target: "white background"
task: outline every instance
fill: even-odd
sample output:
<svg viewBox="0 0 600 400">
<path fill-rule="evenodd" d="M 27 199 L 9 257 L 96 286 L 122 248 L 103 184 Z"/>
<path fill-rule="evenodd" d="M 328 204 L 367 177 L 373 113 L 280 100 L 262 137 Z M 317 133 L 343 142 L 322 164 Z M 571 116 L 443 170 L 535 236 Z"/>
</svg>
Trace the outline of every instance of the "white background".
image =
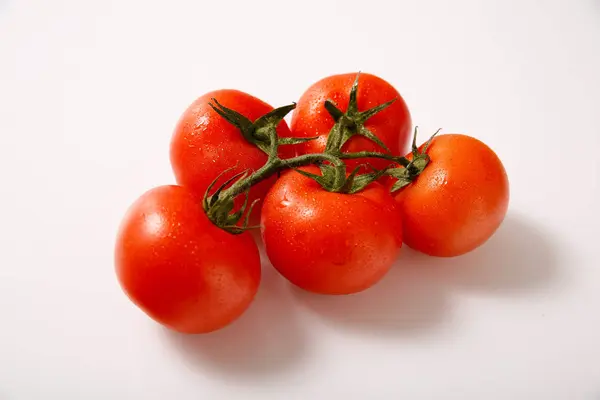
<svg viewBox="0 0 600 400">
<path fill-rule="evenodd" d="M 599 227 L 600 7 L 599 0 L 525 1 L 300 1 L 0 0 L 0 399 L 409 399 L 600 399 L 600 296 Z M 397 266 L 382 283 L 361 295 L 343 298 L 315 297 L 294 290 L 267 265 L 257 301 L 239 321 L 217 334 L 198 337 L 171 334 L 151 321 L 124 297 L 112 270 L 114 237 L 123 212 L 136 197 L 153 186 L 173 182 L 168 156 L 169 138 L 178 116 L 197 96 L 216 88 L 239 88 L 278 106 L 297 100 L 308 86 L 326 75 L 360 70 L 381 75 L 400 90 L 423 132 L 462 132 L 478 137 L 495 149 L 505 163 L 511 182 L 511 204 L 506 222 L 491 241 L 474 253 L 452 260 L 430 259 L 405 249 Z"/>
</svg>

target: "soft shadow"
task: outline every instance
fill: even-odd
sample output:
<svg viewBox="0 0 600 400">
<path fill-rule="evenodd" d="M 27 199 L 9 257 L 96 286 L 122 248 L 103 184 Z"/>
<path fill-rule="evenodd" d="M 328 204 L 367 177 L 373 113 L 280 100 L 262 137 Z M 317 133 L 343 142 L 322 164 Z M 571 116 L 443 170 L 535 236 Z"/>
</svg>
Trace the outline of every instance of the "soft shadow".
<svg viewBox="0 0 600 400">
<path fill-rule="evenodd" d="M 249 309 L 236 322 L 221 330 L 202 335 L 184 335 L 165 330 L 168 339 L 180 353 L 186 363 L 192 368 L 205 372 L 251 379 L 261 375 L 268 376 L 287 371 L 307 353 L 305 335 L 296 317 L 293 300 L 286 289 L 286 283 L 268 266 L 263 266 L 263 277 L 260 289 L 255 300 Z"/>
<path fill-rule="evenodd" d="M 395 335 L 414 335 L 432 332 L 450 322 L 451 310 L 450 295 L 456 292 L 473 290 L 490 295 L 502 294 L 506 295 L 525 294 L 558 281 L 558 256 L 552 243 L 539 227 L 522 216 L 510 214 L 494 236 L 485 244 L 469 254 L 452 258 L 441 258 L 426 256 L 405 246 L 397 263 L 382 281 L 364 292 L 348 296 L 327 296 L 311 294 L 294 287 L 293 292 L 301 303 L 333 324 L 367 333 Z"/>
<path fill-rule="evenodd" d="M 338 296 L 316 295 L 294 287 L 293 291 L 302 304 L 334 324 L 366 333 L 393 335 L 419 335 L 432 331 L 448 319 L 451 314 L 445 287 L 441 284 L 433 269 L 426 266 L 415 267 L 408 261 L 414 257 L 414 252 L 404 246 L 400 259 L 383 280 L 365 291 L 351 295 Z"/>
<path fill-rule="evenodd" d="M 557 246 L 552 243 L 550 238 L 534 223 L 521 215 L 509 214 L 496 233 L 488 242 L 472 252 L 462 256 L 446 259 L 434 259 L 424 256 L 418 262 L 428 262 L 443 271 L 439 275 L 447 282 L 460 288 L 470 289 L 484 292 L 490 294 L 505 294 L 509 295 L 522 294 L 547 286 L 559 281 L 559 255 L 556 250 Z"/>
</svg>

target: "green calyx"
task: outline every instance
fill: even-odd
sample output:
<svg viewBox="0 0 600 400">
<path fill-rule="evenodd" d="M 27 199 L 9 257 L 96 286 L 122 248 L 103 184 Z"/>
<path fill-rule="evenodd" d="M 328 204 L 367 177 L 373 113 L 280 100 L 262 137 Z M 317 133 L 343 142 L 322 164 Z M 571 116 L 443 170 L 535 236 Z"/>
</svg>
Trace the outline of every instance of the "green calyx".
<svg viewBox="0 0 600 400">
<path fill-rule="evenodd" d="M 375 135 L 364 126 L 365 122 L 373 116 L 390 106 L 397 100 L 396 98 L 365 111 L 358 111 L 357 96 L 360 73 L 358 73 L 351 88 L 348 106 L 346 112 L 342 112 L 333 101 L 329 99 L 325 101 L 324 107 L 334 119 L 335 123 L 329 134 L 325 151 L 334 154 L 341 152 L 342 147 L 352 136 L 362 136 L 372 141 L 378 145 L 389 154 L 387 146 Z"/>
<path fill-rule="evenodd" d="M 224 171 L 208 186 L 203 199 L 203 207 L 208 217 L 214 224 L 231 233 L 238 234 L 252 228 L 248 226 L 251 213 L 258 200 L 253 201 L 248 208 L 249 194 L 249 190 L 246 190 L 244 203 L 238 211 L 233 212 L 235 197 L 229 197 L 221 196 L 221 194 L 228 185 L 237 180 L 244 180 L 248 175 L 248 170 L 236 174 L 232 177 L 228 179 L 217 188 L 214 193 L 210 194 L 217 181 L 226 173 L 232 171 L 236 167 L 232 167 Z M 237 224 L 243 219 L 241 227 Z"/>
<path fill-rule="evenodd" d="M 398 168 L 387 169 L 386 174 L 397 179 L 391 189 L 392 193 L 402 189 L 412 183 L 425 169 L 430 162 L 430 158 L 427 151 L 432 141 L 441 130 L 440 128 L 433 134 L 423 146 L 422 151 L 417 147 L 416 142 L 418 130 L 418 127 L 415 127 L 412 145 L 412 158 L 408 163 L 408 164 Z"/>
<path fill-rule="evenodd" d="M 296 107 L 296 103 L 277 108 L 259 118 L 254 122 L 236 111 L 226 107 L 221 104 L 213 97 L 209 106 L 222 117 L 239 129 L 245 139 L 250 143 L 255 145 L 269 156 L 277 145 L 289 145 L 301 143 L 316 139 L 314 138 L 278 138 L 276 131 L 277 127 L 289 112 L 290 112 Z"/>
<path fill-rule="evenodd" d="M 315 174 L 305 171 L 296 169 L 297 172 L 316 181 L 324 189 L 331 192 L 350 194 L 357 193 L 373 182 L 377 180 L 386 173 L 386 170 L 377 170 L 371 166 L 372 172 L 368 173 L 358 174 L 359 170 L 367 165 L 359 165 L 346 177 L 344 166 L 342 174 L 339 167 L 325 163 L 319 164 L 321 175 Z"/>
<path fill-rule="evenodd" d="M 332 100 L 325 100 L 324 107 L 336 122 L 329 133 L 324 153 L 340 159 L 378 158 L 390 161 L 390 165 L 394 163 L 407 166 L 410 162 L 403 157 L 393 156 L 385 144 L 364 125 L 373 116 L 393 104 L 398 99 L 394 99 L 365 111 L 359 111 L 357 98 L 360 73 L 358 73 L 350 90 L 348 107 L 346 112 L 341 111 Z M 357 166 L 347 177 L 345 167 L 331 165 L 327 163 L 320 164 L 321 175 L 300 170 L 296 171 L 314 180 L 326 190 L 331 192 L 352 194 L 360 191 L 386 173 L 387 169 L 378 171 L 371 167 L 372 172 L 362 173 L 358 172 L 366 166 L 364 165 Z M 350 153 L 345 153 L 341 150 L 344 144 L 354 136 L 362 136 L 372 141 L 382 148 L 386 152 L 373 152 L 365 151 Z"/>
</svg>

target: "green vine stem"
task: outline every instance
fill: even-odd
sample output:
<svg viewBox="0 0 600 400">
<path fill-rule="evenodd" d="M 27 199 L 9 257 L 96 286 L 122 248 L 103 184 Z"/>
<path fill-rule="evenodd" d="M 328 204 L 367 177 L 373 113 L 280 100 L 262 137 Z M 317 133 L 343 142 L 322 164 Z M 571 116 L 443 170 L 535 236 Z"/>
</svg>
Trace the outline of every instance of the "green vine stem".
<svg viewBox="0 0 600 400">
<path fill-rule="evenodd" d="M 339 193 L 356 193 L 385 174 L 395 176 L 386 169 L 359 174 L 360 166 L 347 175 L 345 159 L 379 158 L 390 161 L 390 165 L 397 164 L 407 169 L 414 168 L 414 160 L 410 161 L 404 157 L 391 155 L 385 144 L 364 126 L 365 122 L 374 115 L 390 106 L 396 98 L 365 111 L 358 111 L 357 105 L 358 73 L 351 89 L 348 110 L 344 113 L 330 100 L 325 101 L 324 108 L 334 117 L 335 123 L 329 134 L 325 151 L 321 153 L 307 154 L 288 159 L 281 159 L 278 155 L 279 146 L 296 144 L 316 139 L 316 138 L 279 138 L 276 129 L 286 115 L 294 109 L 296 103 L 275 109 L 254 121 L 233 110 L 226 107 L 213 98 L 210 105 L 216 113 L 238 128 L 245 139 L 256 146 L 268 156 L 267 163 L 255 171 L 244 171 L 231 177 L 211 194 L 211 191 L 217 181 L 227 170 L 217 177 L 206 191 L 203 201 L 203 207 L 208 217 L 214 224 L 231 233 L 237 234 L 249 229 L 248 218 L 256 202 L 248 205 L 249 191 L 251 187 L 281 171 L 288 169 L 295 169 L 300 173 L 316 181 L 326 190 Z M 341 151 L 342 146 L 354 135 L 366 137 L 380 146 L 386 152 L 370 152 L 366 151 L 347 153 Z M 321 171 L 319 175 L 296 169 L 307 165 L 318 165 Z M 245 193 L 246 198 L 241 208 L 234 212 L 234 200 Z M 399 169 L 393 169 L 400 175 Z"/>
<path fill-rule="evenodd" d="M 362 136 L 372 141 L 382 148 L 388 154 L 390 152 L 386 145 L 364 125 L 370 118 L 387 108 L 395 102 L 398 98 L 394 98 L 384 103 L 364 111 L 358 111 L 358 91 L 360 72 L 358 72 L 354 81 L 349 94 L 349 102 L 346 112 L 341 111 L 337 106 L 334 101 L 329 99 L 325 101 L 324 107 L 335 121 L 334 125 L 329 133 L 325 151 L 327 153 L 333 153 L 340 152 L 343 145 L 353 136 Z M 382 153 L 370 153 L 373 154 L 384 154 Z M 385 158 L 378 155 L 379 158 Z"/>
<path fill-rule="evenodd" d="M 340 152 L 336 155 L 341 159 L 348 159 L 371 158 L 376 158 L 385 159 L 393 163 L 396 163 L 402 166 L 406 167 L 411 163 L 408 159 L 403 156 L 395 156 L 383 153 L 376 152 L 360 151 L 361 152 L 345 153 Z"/>
<path fill-rule="evenodd" d="M 317 164 L 328 162 L 335 166 L 336 169 L 340 171 L 342 178 L 345 178 L 345 164 L 339 158 L 323 153 L 315 153 L 300 156 L 285 160 L 275 157 L 269 159 L 265 165 L 250 175 L 245 179 L 238 180 L 230 187 L 222 192 L 223 197 L 231 196 L 234 197 L 246 192 L 253 186 L 281 171 L 288 169 L 293 169 L 308 165 Z M 343 186 L 343 180 L 339 180 L 338 186 Z"/>
<path fill-rule="evenodd" d="M 418 127 L 415 127 L 412 145 L 412 157 L 408 164 L 398 168 L 387 169 L 386 174 L 397 179 L 391 189 L 392 193 L 402 189 L 411 184 L 424 170 L 430 162 L 430 158 L 427 151 L 433 140 L 442 129 L 439 129 L 427 140 L 423 146 L 422 150 L 419 150 L 416 144 L 418 129 Z"/>
<path fill-rule="evenodd" d="M 203 202 L 204 210 L 211 221 L 223 229 L 234 234 L 240 233 L 248 229 L 248 216 L 251 212 L 254 204 L 248 205 L 248 194 L 251 187 L 281 171 L 313 164 L 320 165 L 328 165 L 327 172 L 327 180 L 319 182 L 330 190 L 339 192 L 345 188 L 347 181 L 345 164 L 340 158 L 330 154 L 322 153 L 307 154 L 288 159 L 281 159 L 278 155 L 278 146 L 287 145 L 304 142 L 314 138 L 278 138 L 276 130 L 277 126 L 289 112 L 295 108 L 295 104 L 277 108 L 254 122 L 233 110 L 225 107 L 214 99 L 210 105 L 216 112 L 239 129 L 246 140 L 255 145 L 268 155 L 268 160 L 262 167 L 255 171 L 245 171 L 234 176 L 217 188 L 214 193 L 210 193 L 216 182 L 226 171 L 216 178 L 206 191 Z M 246 193 L 246 200 L 240 210 L 233 212 L 235 197 Z M 248 207 L 248 211 L 242 225 L 238 225 Z"/>
</svg>

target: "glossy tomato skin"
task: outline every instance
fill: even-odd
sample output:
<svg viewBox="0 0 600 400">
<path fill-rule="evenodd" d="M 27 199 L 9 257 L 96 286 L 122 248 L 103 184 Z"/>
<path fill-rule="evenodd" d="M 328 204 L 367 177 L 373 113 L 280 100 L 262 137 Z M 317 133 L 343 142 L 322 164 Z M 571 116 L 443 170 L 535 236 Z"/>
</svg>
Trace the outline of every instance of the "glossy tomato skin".
<svg viewBox="0 0 600 400">
<path fill-rule="evenodd" d="M 509 201 L 509 183 L 505 169 L 500 159 L 487 145 L 472 137 L 460 134 L 446 134 L 437 137 L 433 140 L 427 152 L 432 160 L 413 183 L 398 192 L 395 197 L 401 208 L 403 216 L 404 240 L 409 247 L 433 256 L 448 257 L 457 256 L 472 251 L 487 241 L 501 224 L 507 212 Z"/>
<path fill-rule="evenodd" d="M 388 271 L 396 259 L 403 242 L 399 210 L 386 188 L 375 182 L 357 194 L 342 194 L 327 192 L 312 180 L 294 171 L 288 171 L 277 181 L 266 197 L 262 214 L 262 236 L 267 254 L 274 267 L 286 278 L 294 284 L 308 291 L 324 294 L 348 294 L 362 291 L 378 282 Z M 309 172 L 318 173 L 318 168 L 306 167 Z"/>
<path fill-rule="evenodd" d="M 274 109 L 270 105 L 246 93 L 236 90 L 225 89 L 207 93 L 194 101 L 181 116 L 175 128 L 171 141 L 170 154 L 171 164 L 178 184 L 187 187 L 197 195 L 203 196 L 210 183 L 222 172 L 229 168 L 234 168 L 218 181 L 220 183 L 239 172 L 246 170 L 257 170 L 267 162 L 267 156 L 258 147 L 246 141 L 239 130 L 215 112 L 208 104 L 215 97 L 221 104 L 236 111 L 253 121 Z M 251 188 L 250 202 L 256 199 L 263 199 L 276 178 L 272 177 Z M 290 136 L 289 128 L 283 120 L 277 130 L 279 135 Z M 255 209 L 259 215 L 260 203 Z M 282 151 L 286 150 L 288 146 L 283 146 Z M 241 196 L 238 200 L 241 205 Z"/>
<path fill-rule="evenodd" d="M 205 333 L 224 327 L 239 317 L 250 305 L 258 289 L 261 274 L 259 253 L 254 241 L 248 234 L 232 235 L 220 229 L 211 223 L 203 212 L 199 198 L 181 186 L 160 186 L 145 193 L 130 207 L 121 224 L 116 242 L 115 257 L 116 273 L 121 286 L 130 299 L 151 318 L 173 330 L 185 333 Z"/>
<path fill-rule="evenodd" d="M 348 73 L 327 77 L 313 84 L 301 97 L 293 114 L 291 122 L 291 134 L 296 137 L 318 137 L 318 139 L 294 146 L 298 154 L 324 152 L 329 132 L 334 124 L 334 120 L 324 107 L 324 102 L 328 99 L 334 100 L 339 109 L 345 112 L 348 107 L 350 90 L 356 77 L 356 73 Z M 378 137 L 390 150 L 395 155 L 400 155 L 404 153 L 410 138 L 412 122 L 408 107 L 398 91 L 388 82 L 374 75 L 366 73 L 360 73 L 357 95 L 358 111 L 364 111 L 396 98 L 395 103 L 371 118 L 365 123 L 365 127 Z M 383 151 L 381 147 L 364 137 L 354 136 L 341 149 L 348 152 L 367 151 Z M 377 168 L 383 168 L 389 164 L 387 161 L 378 159 L 359 159 L 355 160 L 347 160 L 347 165 L 351 168 L 367 161 Z"/>
</svg>

